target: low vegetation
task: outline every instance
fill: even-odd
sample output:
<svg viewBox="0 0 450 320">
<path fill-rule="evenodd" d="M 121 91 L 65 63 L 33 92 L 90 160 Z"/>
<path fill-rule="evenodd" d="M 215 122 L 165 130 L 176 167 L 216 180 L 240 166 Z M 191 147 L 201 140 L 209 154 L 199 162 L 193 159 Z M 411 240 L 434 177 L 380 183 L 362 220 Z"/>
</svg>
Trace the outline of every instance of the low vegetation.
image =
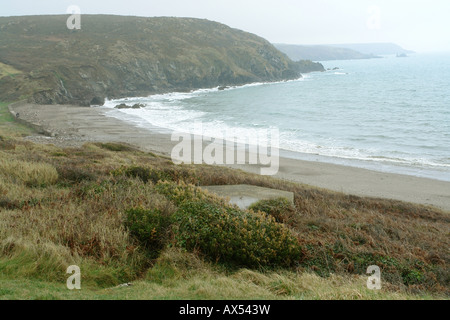
<svg viewBox="0 0 450 320">
<path fill-rule="evenodd" d="M 167 158 L 141 152 L 125 145 L 88 143 L 81 148 L 61 148 L 50 145 L 39 145 L 24 140 L 9 127 L 9 122 L 1 121 L 0 130 L 0 299 L 126 299 L 259 299 L 414 299 L 449 298 L 449 214 L 432 208 L 395 201 L 355 197 L 224 168 L 205 166 L 176 166 Z M 201 185 L 249 184 L 295 192 L 295 207 L 284 199 L 265 201 L 256 204 L 248 211 L 230 205 L 223 199 L 202 190 Z M 70 292 L 65 287 L 66 267 L 77 264 L 82 270 L 82 291 Z M 377 265 L 382 269 L 383 289 L 377 292 L 366 289 L 366 270 L 369 265 Z M 130 282 L 134 286 L 115 288 L 121 284 Z"/>
<path fill-rule="evenodd" d="M 263 200 L 256 203 L 250 206 L 249 210 L 257 211 L 265 213 L 274 218 L 277 222 L 289 225 L 295 221 L 295 216 L 296 214 L 295 209 L 292 205 L 287 199 L 283 198 L 278 198 L 280 199 Z"/>
<path fill-rule="evenodd" d="M 202 201 L 190 201 L 182 204 L 175 217 L 177 225 L 175 232 L 175 243 L 180 247 L 192 251 L 198 250 L 206 256 L 213 260 L 242 267 L 257 268 L 262 266 L 269 267 L 279 266 L 284 267 L 292 266 L 299 260 L 301 249 L 295 236 L 290 230 L 263 215 L 242 211 L 238 209 Z"/>
<path fill-rule="evenodd" d="M 4 77 L 10 77 L 15 78 L 13 77 L 22 73 L 11 66 L 5 64 L 0 62 L 0 79 Z"/>
<path fill-rule="evenodd" d="M 16 138 L 28 135 L 33 134 L 33 130 L 25 126 L 19 124 L 15 122 L 15 118 L 13 116 L 9 111 L 8 107 L 9 103 L 1 102 L 0 100 L 0 146 L 2 150 L 9 148 L 13 148 L 11 143 L 11 147 L 8 141 L 12 138 Z"/>
</svg>

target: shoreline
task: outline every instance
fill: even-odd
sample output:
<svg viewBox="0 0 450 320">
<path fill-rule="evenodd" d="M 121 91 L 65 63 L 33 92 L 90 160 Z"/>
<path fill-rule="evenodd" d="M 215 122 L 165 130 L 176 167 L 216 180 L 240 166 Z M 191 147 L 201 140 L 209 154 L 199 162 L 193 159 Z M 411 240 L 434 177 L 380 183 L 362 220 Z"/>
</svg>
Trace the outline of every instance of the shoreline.
<svg viewBox="0 0 450 320">
<path fill-rule="evenodd" d="M 171 134 L 161 133 L 161 128 L 147 129 L 136 127 L 127 122 L 105 115 L 105 109 L 63 105 L 34 105 L 21 102 L 10 105 L 10 109 L 13 114 L 20 113 L 19 121 L 25 123 L 46 136 L 30 136 L 29 140 L 39 143 L 50 143 L 62 147 L 77 147 L 89 142 L 118 142 L 130 144 L 146 152 L 152 152 L 166 156 L 170 156 L 172 148 L 178 143 L 171 141 Z M 278 174 L 272 177 L 352 195 L 365 197 L 389 199 L 433 206 L 450 213 L 450 182 L 399 174 L 374 171 L 366 169 L 322 162 L 317 162 L 280 157 L 280 168 Z M 229 167 L 253 173 L 260 173 L 260 165 L 227 165 Z"/>
</svg>

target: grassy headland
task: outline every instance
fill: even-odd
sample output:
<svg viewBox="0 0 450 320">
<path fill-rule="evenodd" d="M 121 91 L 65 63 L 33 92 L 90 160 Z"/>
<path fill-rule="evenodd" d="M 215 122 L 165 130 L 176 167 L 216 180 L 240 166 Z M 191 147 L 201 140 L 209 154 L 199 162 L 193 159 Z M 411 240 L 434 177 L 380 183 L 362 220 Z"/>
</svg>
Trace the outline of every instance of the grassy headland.
<svg viewBox="0 0 450 320">
<path fill-rule="evenodd" d="M 344 48 L 335 47 L 323 45 L 299 45 L 279 44 L 275 44 L 276 48 L 288 55 L 289 58 L 295 61 L 302 60 L 324 61 L 333 60 L 347 60 L 366 59 L 370 59 L 377 58 L 377 56 L 369 54 L 364 54 L 350 49 Z"/>
<path fill-rule="evenodd" d="M 23 127 L 17 127 L 10 115 L 3 112 L 0 116 L 0 299 L 295 299 L 415 299 L 448 298 L 449 290 L 448 251 L 449 215 L 433 208 L 393 201 L 355 197 L 224 168 L 205 166 L 176 166 L 167 158 L 142 152 L 121 144 L 89 143 L 80 148 L 62 148 L 31 143 L 21 138 Z M 251 211 L 240 210 L 227 204 L 223 200 L 202 191 L 200 185 L 249 184 L 295 192 L 295 208 L 280 202 L 260 204 Z M 64 284 L 68 276 L 65 272 L 68 265 L 79 265 L 82 271 L 82 290 L 77 292 L 68 291 Z M 371 291 L 366 288 L 366 270 L 372 264 L 382 268 L 383 290 Z M 134 283 L 131 287 L 114 287 L 127 282 Z"/>
<path fill-rule="evenodd" d="M 294 62 L 267 41 L 255 35 L 211 21 L 186 18 L 147 18 L 97 15 L 82 15 L 82 30 L 68 30 L 66 24 L 67 16 L 54 16 L 0 17 L 0 100 L 16 101 L 25 98 L 40 104 L 72 104 L 79 105 L 102 104 L 105 98 L 115 98 L 145 96 L 152 94 L 221 86 L 238 85 L 254 82 L 278 81 L 299 78 L 301 72 L 323 71 L 323 65 L 308 61 Z"/>
</svg>

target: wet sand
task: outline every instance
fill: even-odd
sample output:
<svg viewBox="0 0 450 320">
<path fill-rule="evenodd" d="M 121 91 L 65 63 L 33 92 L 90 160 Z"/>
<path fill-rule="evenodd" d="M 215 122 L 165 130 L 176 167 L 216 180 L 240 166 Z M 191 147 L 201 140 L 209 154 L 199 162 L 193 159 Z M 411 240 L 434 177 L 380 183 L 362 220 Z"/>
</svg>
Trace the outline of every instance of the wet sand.
<svg viewBox="0 0 450 320">
<path fill-rule="evenodd" d="M 14 114 L 19 113 L 19 120 L 33 126 L 46 136 L 38 135 L 28 138 L 33 141 L 43 143 L 50 143 L 63 147 L 80 146 L 87 142 L 119 142 L 131 144 L 145 151 L 170 156 L 173 148 L 178 142 L 172 142 L 170 133 L 160 133 L 157 127 L 152 130 L 136 127 L 126 122 L 105 115 L 106 110 L 102 108 L 90 108 L 74 106 L 60 106 L 56 105 L 48 106 L 24 104 L 14 104 L 10 108 Z M 434 206 L 450 212 L 450 182 L 441 181 L 405 175 L 379 172 L 369 170 L 326 163 L 305 161 L 285 158 L 280 158 L 280 168 L 278 173 L 275 177 L 348 194 L 378 198 L 392 199 L 421 204 Z M 260 166 L 248 165 L 232 165 L 232 167 L 255 173 L 260 173 Z"/>
</svg>

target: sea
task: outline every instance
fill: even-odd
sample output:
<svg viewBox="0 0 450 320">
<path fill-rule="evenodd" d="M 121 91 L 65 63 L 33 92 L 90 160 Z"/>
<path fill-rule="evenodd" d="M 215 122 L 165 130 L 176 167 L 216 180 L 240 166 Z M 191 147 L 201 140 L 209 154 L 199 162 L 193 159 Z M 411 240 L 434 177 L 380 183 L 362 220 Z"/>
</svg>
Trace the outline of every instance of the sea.
<svg viewBox="0 0 450 320">
<path fill-rule="evenodd" d="M 196 133 L 214 137 L 222 137 L 223 132 L 234 132 L 236 136 L 251 137 L 258 130 L 279 129 L 281 156 L 297 159 L 331 163 L 368 169 L 377 171 L 410 175 L 446 181 L 450 181 L 450 54 L 413 54 L 406 58 L 386 56 L 379 59 L 334 61 L 321 62 L 328 71 L 305 74 L 299 80 L 271 83 L 256 83 L 237 87 L 204 89 L 186 93 L 173 93 L 107 101 L 104 106 L 107 115 L 127 121 L 133 125 L 154 130 L 185 132 L 195 133 L 196 123 L 202 123 L 202 132 Z M 123 103 L 131 105 L 138 103 L 146 106 L 141 109 L 113 109 L 117 105 Z"/>
</svg>

